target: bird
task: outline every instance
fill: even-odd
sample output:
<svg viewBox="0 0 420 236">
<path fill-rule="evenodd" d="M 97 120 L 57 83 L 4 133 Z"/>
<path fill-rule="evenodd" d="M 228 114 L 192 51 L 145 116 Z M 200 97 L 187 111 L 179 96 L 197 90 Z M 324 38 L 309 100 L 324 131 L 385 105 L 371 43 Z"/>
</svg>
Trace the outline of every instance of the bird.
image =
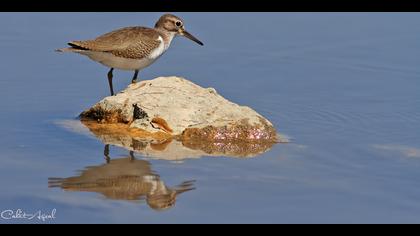
<svg viewBox="0 0 420 236">
<path fill-rule="evenodd" d="M 62 52 L 72 52 L 87 56 L 92 60 L 100 63 L 110 69 L 107 75 L 111 96 L 114 96 L 113 81 L 113 73 L 114 69 L 134 71 L 131 83 L 136 83 L 138 78 L 139 71 L 147 67 L 156 61 L 161 56 L 165 53 L 170 46 L 173 39 L 177 36 L 183 36 L 202 46 L 205 45 L 194 36 L 184 29 L 184 21 L 180 18 L 172 14 L 164 14 L 158 19 L 153 28 L 138 26 L 124 27 L 99 36 L 91 40 L 80 40 L 67 43 L 70 47 L 58 49 L 55 51 Z"/>
</svg>

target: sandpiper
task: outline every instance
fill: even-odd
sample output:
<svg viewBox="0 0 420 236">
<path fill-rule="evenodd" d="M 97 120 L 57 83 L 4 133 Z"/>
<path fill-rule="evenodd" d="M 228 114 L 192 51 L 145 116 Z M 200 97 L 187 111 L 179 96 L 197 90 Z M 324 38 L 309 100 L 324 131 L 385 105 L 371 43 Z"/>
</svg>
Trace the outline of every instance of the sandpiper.
<svg viewBox="0 0 420 236">
<path fill-rule="evenodd" d="M 102 35 L 92 40 L 78 41 L 72 41 L 67 44 L 71 47 L 55 50 L 61 52 L 73 52 L 88 56 L 89 58 L 102 64 L 110 68 L 108 74 L 108 79 L 111 95 L 114 95 L 113 85 L 112 81 L 114 68 L 124 70 L 130 70 L 134 71 L 134 75 L 132 79 L 132 83 L 136 82 L 140 70 L 150 65 L 164 53 L 169 47 L 173 38 L 178 35 L 184 36 L 192 40 L 201 45 L 204 44 L 185 30 L 183 20 L 178 17 L 171 14 L 163 14 L 156 23 L 154 28 L 150 28 L 138 26 L 134 27 L 125 27 Z"/>
</svg>

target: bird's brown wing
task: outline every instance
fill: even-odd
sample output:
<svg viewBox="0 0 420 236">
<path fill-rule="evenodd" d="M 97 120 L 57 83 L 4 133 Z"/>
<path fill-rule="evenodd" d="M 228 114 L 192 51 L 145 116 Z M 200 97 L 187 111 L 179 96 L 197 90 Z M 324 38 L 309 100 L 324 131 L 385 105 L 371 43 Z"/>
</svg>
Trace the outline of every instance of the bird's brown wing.
<svg viewBox="0 0 420 236">
<path fill-rule="evenodd" d="M 159 46 L 161 42 L 158 40 L 159 34 L 152 29 L 143 27 L 128 27 L 120 29 L 104 34 L 92 40 L 80 41 L 73 41 L 68 44 L 75 49 L 85 50 L 105 52 L 109 52 L 117 56 L 128 58 L 136 59 L 140 59 L 144 57 L 149 54 L 152 50 Z"/>
</svg>

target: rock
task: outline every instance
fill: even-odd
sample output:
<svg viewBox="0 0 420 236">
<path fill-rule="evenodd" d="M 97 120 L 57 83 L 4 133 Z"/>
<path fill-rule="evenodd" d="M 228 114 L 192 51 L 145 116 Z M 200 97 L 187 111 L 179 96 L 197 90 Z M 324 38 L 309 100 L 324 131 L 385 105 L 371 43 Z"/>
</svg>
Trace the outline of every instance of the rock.
<svg viewBox="0 0 420 236">
<path fill-rule="evenodd" d="M 80 116 L 83 120 L 93 120 L 99 123 L 111 125 L 119 124 L 118 129 L 123 129 L 136 136 L 153 137 L 159 139 L 174 138 L 186 143 L 209 142 L 274 142 L 278 141 L 276 131 L 271 122 L 266 119 L 251 108 L 230 102 L 217 93 L 214 88 L 203 88 L 183 78 L 177 77 L 158 77 L 158 78 L 129 85 L 126 89 L 114 96 L 106 97 L 91 108 L 83 112 Z"/>
</svg>

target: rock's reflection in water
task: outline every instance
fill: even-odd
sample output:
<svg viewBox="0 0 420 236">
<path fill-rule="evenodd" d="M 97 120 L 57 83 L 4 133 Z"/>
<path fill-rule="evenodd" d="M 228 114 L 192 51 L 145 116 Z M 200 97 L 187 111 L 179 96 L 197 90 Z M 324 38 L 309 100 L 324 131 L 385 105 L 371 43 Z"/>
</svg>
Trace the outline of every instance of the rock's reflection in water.
<svg viewBox="0 0 420 236">
<path fill-rule="evenodd" d="M 153 172 L 149 161 L 136 159 L 132 151 L 128 157 L 116 159 L 111 159 L 109 155 L 109 145 L 105 145 L 105 153 L 106 163 L 96 166 L 91 166 L 87 167 L 77 176 L 66 178 L 49 178 L 49 187 L 56 187 L 61 188 L 67 191 L 72 191 L 95 192 L 100 193 L 107 198 L 117 200 L 125 200 L 146 202 L 150 207 L 156 210 L 162 210 L 170 208 L 174 206 L 177 196 L 181 193 L 194 189 L 194 181 L 186 181 L 175 187 L 169 187 L 160 179 L 159 175 Z"/>
<path fill-rule="evenodd" d="M 81 121 L 81 124 L 88 128 L 89 132 L 105 144 L 110 144 L 116 146 L 122 147 L 130 151 L 133 151 L 142 155 L 145 156 L 157 159 L 174 160 L 180 160 L 188 158 L 199 158 L 203 156 L 247 157 L 254 157 L 271 149 L 274 144 L 273 142 L 258 142 L 252 143 L 242 142 L 238 143 L 230 142 L 193 142 L 184 140 L 180 140 L 155 137 L 153 139 L 135 135 L 124 131 L 123 125 L 115 124 L 102 124 L 92 121 Z"/>
</svg>

